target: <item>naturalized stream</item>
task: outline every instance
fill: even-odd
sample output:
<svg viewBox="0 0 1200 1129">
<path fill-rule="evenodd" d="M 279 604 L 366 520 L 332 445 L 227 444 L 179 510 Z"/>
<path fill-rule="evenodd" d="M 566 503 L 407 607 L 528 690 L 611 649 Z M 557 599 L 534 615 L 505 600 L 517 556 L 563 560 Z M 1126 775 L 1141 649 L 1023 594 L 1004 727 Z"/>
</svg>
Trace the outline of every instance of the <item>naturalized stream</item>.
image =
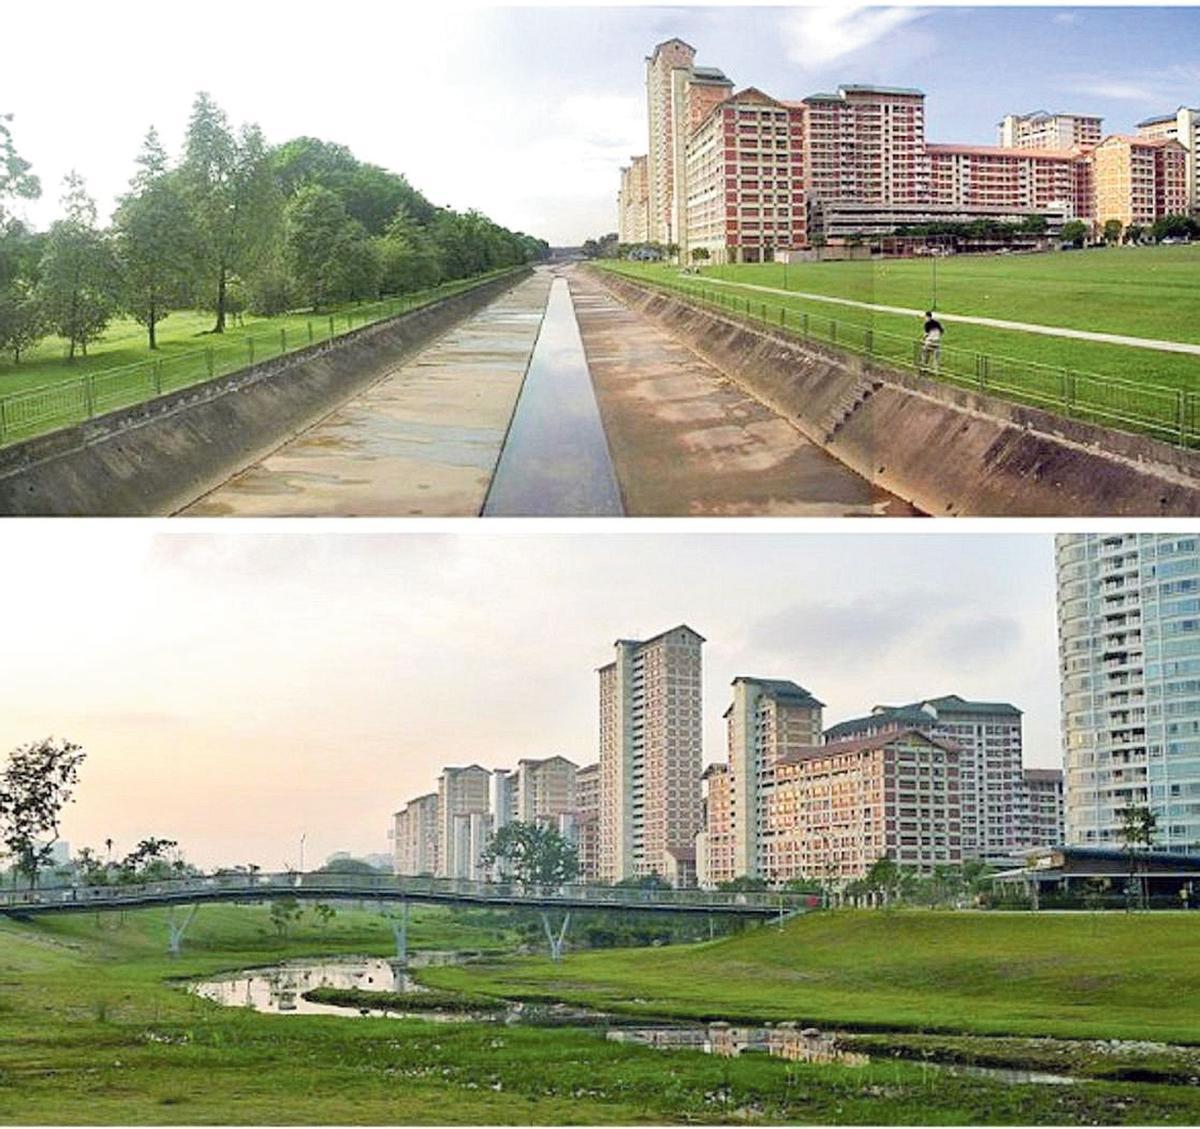
<svg viewBox="0 0 1200 1129">
<path fill-rule="evenodd" d="M 307 999 L 309 993 L 318 988 L 345 988 L 384 992 L 418 993 L 426 991 L 407 971 L 431 963 L 457 963 L 464 955 L 427 953 L 405 964 L 379 959 L 298 960 L 270 967 L 254 968 L 184 985 L 191 993 L 219 1004 L 273 1014 L 336 1014 L 348 1017 L 414 1018 L 434 1022 L 481 1022 L 553 1027 L 566 1025 L 597 1028 L 608 1040 L 641 1045 L 665 1051 L 688 1050 L 729 1057 L 755 1052 L 794 1061 L 866 1065 L 873 1057 L 839 1046 L 837 1033 L 786 1023 L 758 1026 L 723 1023 L 654 1023 L 564 1004 L 527 1005 L 510 1000 L 501 1010 L 486 1013 L 432 1008 L 408 1011 L 394 1005 L 378 1008 L 337 1005 Z M 927 1069 L 1016 1083 L 1071 1084 L 1082 1079 L 1047 1072 L 928 1061 L 923 1064 Z"/>
<path fill-rule="evenodd" d="M 483 510 L 483 516 L 621 516 L 623 508 L 568 287 L 564 278 L 554 278 L 542 325 Z"/>
</svg>

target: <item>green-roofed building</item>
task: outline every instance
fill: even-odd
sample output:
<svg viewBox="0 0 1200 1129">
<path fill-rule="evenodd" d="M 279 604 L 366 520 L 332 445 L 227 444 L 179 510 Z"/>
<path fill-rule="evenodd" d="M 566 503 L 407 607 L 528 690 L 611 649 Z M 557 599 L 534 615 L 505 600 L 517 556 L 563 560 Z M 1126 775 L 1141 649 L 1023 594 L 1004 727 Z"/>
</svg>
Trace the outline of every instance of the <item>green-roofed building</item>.
<svg viewBox="0 0 1200 1129">
<path fill-rule="evenodd" d="M 971 701 L 953 693 L 896 706 L 878 705 L 868 715 L 836 724 L 825 731 L 825 742 L 859 739 L 885 732 L 914 728 L 930 736 L 951 741 L 963 750 L 960 763 L 962 806 L 962 858 L 1002 861 L 1013 858 L 1018 851 L 1042 845 L 1046 832 L 1041 830 L 1034 841 L 1022 755 L 1022 712 L 1011 703 Z"/>
</svg>

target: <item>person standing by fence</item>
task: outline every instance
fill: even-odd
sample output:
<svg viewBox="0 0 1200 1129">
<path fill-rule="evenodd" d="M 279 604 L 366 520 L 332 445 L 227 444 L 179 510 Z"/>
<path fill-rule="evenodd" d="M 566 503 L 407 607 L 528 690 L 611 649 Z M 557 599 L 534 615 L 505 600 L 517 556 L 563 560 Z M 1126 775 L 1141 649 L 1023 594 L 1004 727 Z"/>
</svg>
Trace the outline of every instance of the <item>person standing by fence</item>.
<svg viewBox="0 0 1200 1129">
<path fill-rule="evenodd" d="M 922 369 L 927 368 L 932 360 L 932 369 L 935 374 L 940 371 L 940 357 L 941 343 L 944 332 L 943 326 L 933 315 L 932 311 L 925 311 L 924 336 L 921 349 L 920 358 Z"/>
</svg>

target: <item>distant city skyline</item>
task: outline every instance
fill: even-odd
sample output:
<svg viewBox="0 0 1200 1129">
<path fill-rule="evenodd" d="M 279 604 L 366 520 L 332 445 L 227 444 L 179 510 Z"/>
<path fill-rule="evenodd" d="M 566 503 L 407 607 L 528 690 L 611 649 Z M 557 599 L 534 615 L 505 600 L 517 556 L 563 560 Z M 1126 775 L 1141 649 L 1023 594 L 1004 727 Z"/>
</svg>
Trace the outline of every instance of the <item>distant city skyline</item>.
<svg viewBox="0 0 1200 1129">
<path fill-rule="evenodd" d="M 158 533 L 125 524 L 103 530 L 68 523 L 25 527 L 10 549 L 6 643 L 0 671 L 0 752 L 52 733 L 80 742 L 90 754 L 62 832 L 75 848 L 115 838 L 118 851 L 151 834 L 175 838 L 197 864 L 297 864 L 302 833 L 309 862 L 332 854 L 385 852 L 389 818 L 406 800 L 435 789 L 443 765 L 513 767 L 520 758 L 562 754 L 582 766 L 598 758 L 595 669 L 611 660 L 613 642 L 687 623 L 706 636 L 703 714 L 706 764 L 726 755 L 722 714 L 736 675 L 793 679 L 825 701 L 828 725 L 883 704 L 950 693 L 1014 703 L 1024 710 L 1026 763 L 1049 768 L 1060 764 L 1053 558 L 1049 534 L 870 534 L 530 532 L 527 525 L 476 533 Z"/>
<path fill-rule="evenodd" d="M 274 144 L 305 134 L 348 145 L 359 158 L 402 173 L 436 204 L 479 209 L 500 223 L 563 245 L 614 230 L 617 169 L 647 148 L 643 58 L 662 40 L 678 35 L 696 47 L 698 64 L 721 67 L 738 88 L 753 84 L 780 98 L 797 98 L 844 83 L 877 82 L 920 87 L 927 94 L 929 140 L 991 144 L 1003 114 L 1037 109 L 1101 114 L 1108 132 L 1130 132 L 1138 120 L 1196 102 L 1200 73 L 1200 9 L 1184 7 L 979 7 L 946 6 L 507 8 L 459 4 L 343 12 L 280 20 L 267 8 L 217 6 L 204 21 L 128 0 L 99 8 L 81 3 L 7 11 L 4 23 L 14 42 L 44 42 L 66 19 L 73 35 L 54 38 L 53 67 L 39 51 L 8 57 L 0 81 L 0 112 L 12 112 L 16 145 L 43 181 L 43 199 L 22 209 L 39 226 L 56 218 L 63 176 L 74 167 L 85 177 L 105 216 L 127 184 L 142 137 L 155 124 L 171 154 L 178 153 L 194 93 L 207 89 L 235 122 L 257 121 Z M 1120 52 L 1114 45 L 1136 40 L 1137 52 Z"/>
</svg>

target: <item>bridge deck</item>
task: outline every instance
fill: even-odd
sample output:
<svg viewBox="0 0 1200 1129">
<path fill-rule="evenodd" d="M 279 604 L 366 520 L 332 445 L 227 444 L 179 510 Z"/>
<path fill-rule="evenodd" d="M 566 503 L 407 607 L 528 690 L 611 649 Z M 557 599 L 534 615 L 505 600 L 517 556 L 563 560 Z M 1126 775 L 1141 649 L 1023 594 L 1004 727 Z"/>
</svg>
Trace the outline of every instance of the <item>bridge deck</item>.
<svg viewBox="0 0 1200 1129">
<path fill-rule="evenodd" d="M 257 902 L 289 897 L 306 900 L 351 900 L 422 903 L 485 907 L 579 910 L 611 910 L 652 913 L 715 914 L 765 919 L 804 911 L 810 904 L 804 896 L 775 893 L 734 893 L 694 890 L 669 890 L 570 885 L 550 888 L 465 880 L 314 873 L 196 876 L 134 885 L 79 886 L 70 885 L 0 892 L 0 914 L 12 916 L 223 902 Z"/>
</svg>

